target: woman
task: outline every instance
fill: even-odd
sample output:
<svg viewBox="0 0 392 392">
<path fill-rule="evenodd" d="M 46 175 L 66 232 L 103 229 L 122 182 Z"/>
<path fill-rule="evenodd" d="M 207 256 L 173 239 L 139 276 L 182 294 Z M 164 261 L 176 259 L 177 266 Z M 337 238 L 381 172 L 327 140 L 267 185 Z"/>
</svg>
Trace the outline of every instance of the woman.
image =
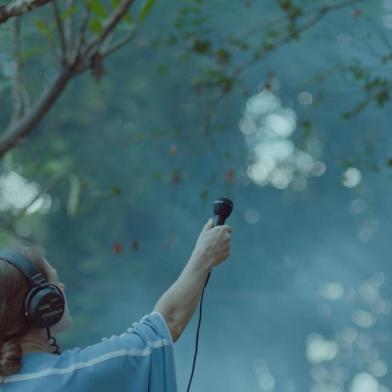
<svg viewBox="0 0 392 392">
<path fill-rule="evenodd" d="M 213 220 L 209 219 L 202 229 L 188 263 L 178 278 L 159 300 L 152 311 L 121 334 L 102 339 L 99 343 L 85 347 L 69 349 L 58 355 L 54 354 L 54 349 L 47 339 L 47 330 L 43 328 L 32 328 L 23 316 L 24 300 L 30 289 L 29 282 L 16 267 L 0 258 L 0 392 L 54 391 L 81 392 L 119 391 L 140 392 L 177 391 L 173 345 L 182 333 L 191 318 L 198 303 L 209 272 L 230 255 L 231 226 L 225 225 L 213 227 Z M 46 278 L 48 282 L 57 285 L 65 296 L 65 311 L 60 321 L 50 328 L 51 335 L 55 335 L 69 327 L 72 323 L 65 294 L 65 285 L 59 281 L 58 274 L 45 257 L 43 249 L 39 246 L 25 247 L 19 246 L 15 249 L 23 254 Z"/>
</svg>

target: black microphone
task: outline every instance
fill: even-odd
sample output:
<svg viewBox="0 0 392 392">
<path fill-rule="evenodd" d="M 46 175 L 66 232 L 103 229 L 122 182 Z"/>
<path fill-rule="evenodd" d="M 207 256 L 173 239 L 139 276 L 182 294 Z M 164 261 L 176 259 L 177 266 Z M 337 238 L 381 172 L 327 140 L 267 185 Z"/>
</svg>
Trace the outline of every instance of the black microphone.
<svg viewBox="0 0 392 392">
<path fill-rule="evenodd" d="M 214 219 L 214 226 L 217 226 L 224 225 L 225 221 L 230 215 L 232 211 L 233 207 L 233 202 L 229 199 L 225 197 L 221 197 L 213 202 L 213 212 L 215 216 Z"/>
<path fill-rule="evenodd" d="M 214 223 L 214 227 L 217 226 L 224 225 L 225 221 L 230 215 L 233 209 L 233 202 L 229 199 L 225 197 L 220 197 L 222 198 L 216 199 L 213 203 Z M 191 383 L 193 376 L 198 348 L 199 331 L 202 315 L 202 308 L 204 292 L 206 286 L 210 278 L 211 270 L 208 274 L 203 290 L 200 303 L 200 309 L 199 320 L 197 329 L 196 342 L 195 354 L 194 355 L 192 371 L 189 383 L 187 388 L 187 392 L 189 392 Z"/>
</svg>

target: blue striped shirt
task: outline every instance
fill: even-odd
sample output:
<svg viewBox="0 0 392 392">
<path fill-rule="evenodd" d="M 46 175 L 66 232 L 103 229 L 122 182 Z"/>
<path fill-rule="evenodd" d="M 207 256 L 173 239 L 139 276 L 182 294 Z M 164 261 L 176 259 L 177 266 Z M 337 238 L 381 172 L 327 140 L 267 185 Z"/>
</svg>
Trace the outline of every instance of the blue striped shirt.
<svg viewBox="0 0 392 392">
<path fill-rule="evenodd" d="M 60 356 L 46 352 L 35 352 L 25 353 L 22 357 L 22 366 L 19 372 L 4 378 L 4 382 L 0 384 L 0 392 L 7 392 L 117 392 L 177 392 L 177 387 L 173 345 L 173 341 L 168 327 L 162 315 L 156 311 L 142 317 L 140 321 L 136 322 L 122 334 L 114 335 L 109 338 L 102 338 L 100 342 L 83 348 L 76 348 L 65 350 Z"/>
</svg>

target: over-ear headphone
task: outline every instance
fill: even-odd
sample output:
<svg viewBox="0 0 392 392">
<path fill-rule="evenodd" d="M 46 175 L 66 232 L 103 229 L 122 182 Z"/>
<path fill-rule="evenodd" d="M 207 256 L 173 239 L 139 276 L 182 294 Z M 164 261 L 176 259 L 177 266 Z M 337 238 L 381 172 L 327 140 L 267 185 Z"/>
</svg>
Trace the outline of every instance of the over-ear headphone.
<svg viewBox="0 0 392 392">
<path fill-rule="evenodd" d="M 44 275 L 35 267 L 31 261 L 18 251 L 7 249 L 0 252 L 0 258 L 15 266 L 27 279 L 31 288 L 24 300 L 24 315 L 26 319 L 33 327 L 42 328 L 47 328 L 49 336 L 49 328 L 58 322 L 62 317 L 65 310 L 65 299 L 63 293 L 56 285 L 48 283 Z"/>
</svg>

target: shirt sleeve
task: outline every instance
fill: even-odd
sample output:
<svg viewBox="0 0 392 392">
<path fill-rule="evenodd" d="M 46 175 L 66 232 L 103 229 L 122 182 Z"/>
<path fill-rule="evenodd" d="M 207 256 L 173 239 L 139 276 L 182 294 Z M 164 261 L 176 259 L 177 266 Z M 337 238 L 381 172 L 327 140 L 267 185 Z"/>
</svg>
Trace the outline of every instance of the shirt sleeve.
<svg viewBox="0 0 392 392">
<path fill-rule="evenodd" d="M 130 334 L 135 334 L 140 337 L 144 344 L 148 344 L 154 342 L 162 342 L 162 344 L 167 345 L 173 346 L 174 343 L 168 326 L 163 316 L 157 311 L 153 311 L 153 312 L 142 317 L 140 321 L 133 323 L 131 328 L 128 328 L 125 332 L 118 336 L 113 335 L 109 338 L 102 338 L 102 342 L 114 340 L 115 341 L 119 339 L 123 340 L 127 340 Z"/>
<path fill-rule="evenodd" d="M 91 364 L 91 372 L 96 380 L 101 379 L 104 384 L 108 379 L 121 380 L 127 385 L 126 389 L 119 385 L 115 390 L 161 392 L 176 392 L 177 388 L 175 362 L 174 357 L 173 342 L 169 328 L 163 316 L 157 310 L 143 316 L 138 322 L 133 322 L 132 326 L 119 335 L 113 335 L 109 338 L 103 337 L 99 343 L 88 346 L 82 349 L 70 349 L 71 358 L 69 358 L 72 362 L 87 363 Z M 135 389 L 128 389 L 129 385 L 133 385 Z"/>
</svg>

